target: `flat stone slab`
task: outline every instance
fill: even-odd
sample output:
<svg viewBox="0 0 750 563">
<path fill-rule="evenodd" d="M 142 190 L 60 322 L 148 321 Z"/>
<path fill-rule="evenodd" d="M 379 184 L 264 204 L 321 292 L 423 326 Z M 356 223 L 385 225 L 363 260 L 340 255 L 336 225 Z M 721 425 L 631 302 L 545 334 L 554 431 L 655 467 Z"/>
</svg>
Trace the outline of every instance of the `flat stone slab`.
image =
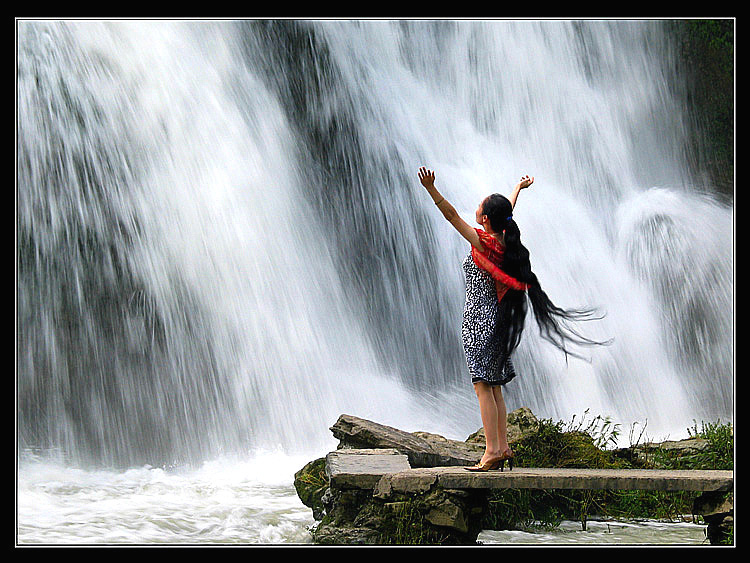
<svg viewBox="0 0 750 563">
<path fill-rule="evenodd" d="M 727 491 L 733 489 L 733 471 L 703 470 L 593 469 L 559 468 L 516 468 L 512 471 L 494 471 L 479 473 L 453 468 L 434 468 L 438 484 L 445 488 L 516 488 L 539 489 L 631 490 L 694 491 Z"/>
<path fill-rule="evenodd" d="M 402 472 L 411 468 L 407 456 L 399 453 L 396 449 L 345 449 L 331 452 L 326 457 L 326 472 L 332 486 L 339 488 L 350 488 L 373 489 L 384 475 Z"/>
<path fill-rule="evenodd" d="M 429 490 L 434 484 L 446 489 L 494 489 L 498 488 L 541 489 L 636 490 L 690 491 L 728 491 L 733 489 L 733 471 L 713 470 L 590 469 L 562 468 L 533 468 L 517 467 L 513 470 L 480 472 L 472 472 L 456 466 L 411 469 L 407 456 L 394 449 L 343 449 L 328 453 L 326 457 L 326 472 L 333 487 L 346 488 L 373 489 L 378 496 L 386 496 L 393 492 L 412 493 Z"/>
</svg>

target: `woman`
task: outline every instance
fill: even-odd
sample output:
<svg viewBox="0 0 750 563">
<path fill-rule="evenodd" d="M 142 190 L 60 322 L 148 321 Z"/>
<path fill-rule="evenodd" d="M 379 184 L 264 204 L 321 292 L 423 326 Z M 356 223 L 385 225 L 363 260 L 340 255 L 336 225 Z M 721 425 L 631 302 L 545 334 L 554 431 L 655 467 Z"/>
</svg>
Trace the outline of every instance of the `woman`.
<svg viewBox="0 0 750 563">
<path fill-rule="evenodd" d="M 528 250 L 521 244 L 519 227 L 511 216 L 519 193 L 533 184 L 534 177 L 524 176 L 515 187 L 510 199 L 494 193 L 482 201 L 476 211 L 476 221 L 483 229 L 472 227 L 459 216 L 455 209 L 435 188 L 435 173 L 422 167 L 417 176 L 443 215 L 471 245 L 471 251 L 463 264 L 466 280 L 466 299 L 462 327 L 462 338 L 468 367 L 479 403 L 486 440 L 485 452 L 478 464 L 467 469 L 474 471 L 503 470 L 506 459 L 512 471 L 514 454 L 507 441 L 507 417 L 502 387 L 516 376 L 510 355 L 519 343 L 527 312 L 526 297 L 531 303 L 534 315 L 543 336 L 568 354 L 575 355 L 565 348 L 565 340 L 587 345 L 600 344 L 581 336 L 562 322 L 592 318 L 587 310 L 564 310 L 557 307 L 549 300 L 531 269 Z"/>
</svg>

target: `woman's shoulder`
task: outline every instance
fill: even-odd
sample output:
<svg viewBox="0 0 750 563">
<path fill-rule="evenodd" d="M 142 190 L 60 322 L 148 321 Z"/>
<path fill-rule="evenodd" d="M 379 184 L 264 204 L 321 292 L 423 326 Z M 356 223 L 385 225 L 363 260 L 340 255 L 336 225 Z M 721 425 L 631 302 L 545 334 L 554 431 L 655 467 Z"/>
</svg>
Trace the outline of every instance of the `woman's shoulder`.
<svg viewBox="0 0 750 563">
<path fill-rule="evenodd" d="M 504 248 L 504 244 L 493 235 L 479 228 L 475 228 L 480 240 L 485 247 L 491 250 L 498 252 L 503 252 Z"/>
</svg>

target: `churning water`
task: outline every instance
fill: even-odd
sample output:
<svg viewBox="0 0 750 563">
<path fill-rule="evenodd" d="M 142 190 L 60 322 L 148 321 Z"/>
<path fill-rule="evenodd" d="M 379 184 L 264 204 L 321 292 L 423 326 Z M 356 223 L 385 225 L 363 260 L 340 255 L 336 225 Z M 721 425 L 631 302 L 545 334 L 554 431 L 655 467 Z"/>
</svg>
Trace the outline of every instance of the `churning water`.
<svg viewBox="0 0 750 563">
<path fill-rule="evenodd" d="M 536 176 L 536 184 L 521 194 L 515 214 L 542 285 L 557 305 L 596 305 L 607 317 L 581 327 L 593 339 L 615 338 L 611 346 L 586 350 L 591 362 L 566 359 L 530 326 L 515 357 L 520 376 L 506 392 L 510 409 L 528 405 L 540 418 L 567 419 L 588 409 L 621 423 L 644 422 L 655 437 L 677 436 L 696 420 L 731 420 L 733 407 L 732 292 L 732 210 L 690 175 L 682 157 L 690 123 L 675 93 L 682 79 L 662 22 L 451 21 L 22 21 L 18 23 L 17 360 L 19 467 L 19 540 L 50 542 L 86 541 L 171 541 L 149 530 L 163 525 L 185 541 L 299 541 L 309 518 L 290 487 L 293 471 L 336 446 L 327 428 L 344 412 L 409 430 L 426 430 L 462 440 L 481 424 L 464 363 L 459 331 L 463 297 L 462 260 L 469 248 L 436 211 L 415 176 L 421 164 L 436 170 L 438 187 L 468 219 L 488 192 L 508 193 L 522 173 Z M 277 490 L 261 474 L 287 477 L 275 519 L 302 523 L 291 531 L 254 527 L 275 504 Z M 172 520 L 148 520 L 163 502 L 148 500 L 167 481 L 168 504 L 187 498 Z M 138 524 L 119 513 L 128 532 L 96 524 L 114 517 L 122 490 Z M 245 500 L 267 485 L 264 503 L 226 501 L 224 482 L 231 479 Z M 93 499 L 98 503 L 89 528 L 68 517 Z M 195 499 L 206 499 L 207 520 L 192 526 Z"/>
</svg>

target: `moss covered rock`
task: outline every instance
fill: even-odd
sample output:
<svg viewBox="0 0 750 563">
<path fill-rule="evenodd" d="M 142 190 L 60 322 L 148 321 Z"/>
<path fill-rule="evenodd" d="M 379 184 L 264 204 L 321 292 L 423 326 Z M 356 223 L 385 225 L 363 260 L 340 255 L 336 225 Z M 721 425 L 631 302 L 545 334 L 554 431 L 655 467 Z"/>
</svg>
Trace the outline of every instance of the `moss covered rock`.
<svg viewBox="0 0 750 563">
<path fill-rule="evenodd" d="M 312 509 L 314 518 L 319 521 L 323 515 L 324 506 L 322 500 L 324 494 L 328 487 L 328 479 L 325 472 L 325 458 L 320 458 L 308 463 L 294 475 L 294 485 L 298 496 L 303 504 Z"/>
</svg>

